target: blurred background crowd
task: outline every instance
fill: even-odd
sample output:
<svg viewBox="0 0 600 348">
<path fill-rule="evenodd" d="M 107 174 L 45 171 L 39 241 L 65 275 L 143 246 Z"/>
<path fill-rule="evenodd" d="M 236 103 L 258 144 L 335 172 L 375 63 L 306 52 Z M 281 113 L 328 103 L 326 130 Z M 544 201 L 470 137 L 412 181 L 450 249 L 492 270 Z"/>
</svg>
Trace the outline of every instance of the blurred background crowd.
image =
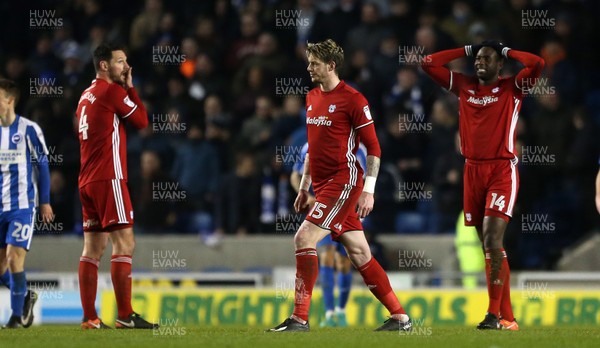
<svg viewBox="0 0 600 348">
<path fill-rule="evenodd" d="M 426 54 L 494 38 L 511 47 L 541 55 L 545 60 L 546 91 L 524 99 L 518 130 L 518 148 L 531 156 L 520 163 L 521 183 L 518 204 L 507 234 L 507 249 L 513 250 L 512 268 L 550 269 L 560 252 L 599 225 L 594 205 L 594 179 L 598 166 L 597 128 L 600 124 L 600 69 L 593 59 L 599 31 L 600 5 L 594 0 L 552 1 L 504 0 L 422 0 L 305 0 L 113 1 L 90 0 L 40 1 L 33 5 L 15 1 L 1 3 L 0 74 L 17 82 L 22 90 L 17 112 L 41 124 L 50 151 L 52 203 L 63 234 L 81 234 L 81 216 L 77 187 L 79 148 L 74 113 L 80 95 L 95 76 L 90 53 L 102 41 L 125 43 L 136 87 L 148 110 L 151 125 L 142 131 L 128 130 L 129 181 L 138 233 L 217 233 L 221 234 L 294 233 L 280 222 L 299 221 L 291 217 L 294 192 L 289 184 L 289 173 L 305 140 L 304 96 L 312 86 L 306 72 L 305 43 L 332 38 L 343 46 L 346 60 L 340 77 L 363 93 L 370 102 L 382 149 L 382 163 L 376 191 L 376 208 L 364 224 L 370 233 L 453 233 L 462 208 L 462 160 L 456 146 L 458 118 L 456 98 L 435 85 L 414 63 L 401 60 L 411 53 Z M 523 216 L 545 216 L 552 225 L 542 233 L 523 232 Z M 452 69 L 472 74 L 472 60 L 462 58 L 449 64 Z M 523 19 L 538 13 L 547 25 L 525 27 Z M 514 75 L 521 67 L 514 62 L 507 62 L 502 74 Z M 49 24 L 38 19 L 54 19 Z"/>
</svg>

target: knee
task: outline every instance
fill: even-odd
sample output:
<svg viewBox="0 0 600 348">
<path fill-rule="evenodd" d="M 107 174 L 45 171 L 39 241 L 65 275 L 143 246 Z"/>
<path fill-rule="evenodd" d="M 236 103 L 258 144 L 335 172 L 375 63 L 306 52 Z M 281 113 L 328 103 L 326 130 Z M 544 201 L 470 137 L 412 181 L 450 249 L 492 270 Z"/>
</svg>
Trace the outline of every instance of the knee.
<svg viewBox="0 0 600 348">
<path fill-rule="evenodd" d="M 122 239 L 117 241 L 113 241 L 113 254 L 120 255 L 133 255 L 133 253 L 135 249 L 135 241 L 132 237 L 131 239 L 127 238 L 128 239 Z"/>
<path fill-rule="evenodd" d="M 310 235 L 308 226 L 306 226 L 302 225 L 298 230 L 295 235 L 294 238 L 294 242 L 296 250 L 300 249 L 309 248 L 315 248 L 316 246 L 316 241 L 313 241 Z"/>
<path fill-rule="evenodd" d="M 6 263 L 9 269 L 13 272 L 15 271 L 19 271 L 22 266 L 23 262 L 22 256 L 15 252 L 8 252 L 6 256 Z"/>
<path fill-rule="evenodd" d="M 95 259 L 100 260 L 102 256 L 103 255 L 107 245 L 107 243 L 89 243 L 85 245 L 83 252 L 83 256 Z"/>
<path fill-rule="evenodd" d="M 486 249 L 497 249 L 502 248 L 502 234 L 494 231 L 488 231 L 484 236 L 483 244 Z"/>
<path fill-rule="evenodd" d="M 347 248 L 348 255 L 351 261 L 355 268 L 358 268 L 363 265 L 370 261 L 371 255 L 370 249 L 366 246 L 359 246 Z"/>
</svg>

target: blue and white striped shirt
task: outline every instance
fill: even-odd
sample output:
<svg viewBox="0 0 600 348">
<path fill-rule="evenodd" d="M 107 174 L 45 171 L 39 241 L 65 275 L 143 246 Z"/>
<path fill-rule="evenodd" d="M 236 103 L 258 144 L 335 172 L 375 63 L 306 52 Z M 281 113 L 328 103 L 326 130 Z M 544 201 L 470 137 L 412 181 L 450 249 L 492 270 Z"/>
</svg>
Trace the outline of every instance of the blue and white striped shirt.
<svg viewBox="0 0 600 348">
<path fill-rule="evenodd" d="M 2 185 L 2 191 L 1 212 L 23 209 L 34 209 L 39 204 L 50 203 L 50 183 L 48 161 L 48 152 L 42 131 L 38 124 L 16 114 L 14 122 L 9 127 L 0 127 L 0 181 Z"/>
</svg>

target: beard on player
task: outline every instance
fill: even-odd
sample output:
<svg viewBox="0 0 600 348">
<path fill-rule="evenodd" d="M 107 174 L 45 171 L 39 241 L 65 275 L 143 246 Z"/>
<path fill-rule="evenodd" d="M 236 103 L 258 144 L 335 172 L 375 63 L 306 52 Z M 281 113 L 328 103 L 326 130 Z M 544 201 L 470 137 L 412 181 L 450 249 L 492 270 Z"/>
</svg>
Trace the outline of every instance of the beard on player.
<svg viewBox="0 0 600 348">
<path fill-rule="evenodd" d="M 110 70 L 109 77 L 113 82 L 123 86 L 125 86 L 127 77 L 128 70 L 127 69 L 123 69 L 123 70 L 119 72 L 114 69 L 114 68 Z"/>
</svg>

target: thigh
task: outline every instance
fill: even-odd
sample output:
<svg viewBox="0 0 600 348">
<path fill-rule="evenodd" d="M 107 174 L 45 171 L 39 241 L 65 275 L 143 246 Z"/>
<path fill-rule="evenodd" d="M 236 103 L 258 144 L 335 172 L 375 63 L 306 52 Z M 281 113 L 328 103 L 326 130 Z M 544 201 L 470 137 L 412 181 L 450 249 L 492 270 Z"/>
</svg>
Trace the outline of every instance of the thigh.
<svg viewBox="0 0 600 348">
<path fill-rule="evenodd" d="M 133 211 L 129 193 L 126 183 L 122 180 L 105 180 L 91 183 L 85 186 L 86 192 L 94 212 L 97 221 L 92 221 L 92 228 L 87 228 L 84 224 L 84 231 L 111 231 L 119 229 L 125 229 L 133 225 Z M 94 224 L 98 222 L 98 225 Z"/>
<path fill-rule="evenodd" d="M 34 214 L 33 210 L 24 209 L 22 210 L 12 211 L 6 214 L 6 236 L 5 241 L 7 245 L 21 248 L 25 250 L 29 250 L 33 234 L 33 220 Z"/>
<path fill-rule="evenodd" d="M 480 226 L 482 225 L 485 212 L 486 192 L 485 187 L 485 177 L 482 173 L 481 166 L 472 164 L 465 163 L 464 170 L 463 204 L 464 206 L 464 222 L 466 226 Z"/>
<path fill-rule="evenodd" d="M 509 160 L 496 164 L 490 172 L 490 183 L 486 195 L 486 201 L 485 206 L 486 208 L 485 215 L 488 216 L 498 217 L 508 222 L 512 215 L 518 192 L 519 181 L 516 165 Z"/>
<path fill-rule="evenodd" d="M 356 212 L 356 205 L 361 192 L 359 188 L 349 185 L 334 185 L 336 186 L 327 187 L 323 190 L 317 193 L 315 204 L 307 216 L 306 220 L 309 221 L 322 228 L 331 231 L 333 240 L 336 240 L 344 231 L 344 225 L 347 219 L 354 221 L 354 229 L 358 229 L 362 230 L 362 226 Z"/>
</svg>

